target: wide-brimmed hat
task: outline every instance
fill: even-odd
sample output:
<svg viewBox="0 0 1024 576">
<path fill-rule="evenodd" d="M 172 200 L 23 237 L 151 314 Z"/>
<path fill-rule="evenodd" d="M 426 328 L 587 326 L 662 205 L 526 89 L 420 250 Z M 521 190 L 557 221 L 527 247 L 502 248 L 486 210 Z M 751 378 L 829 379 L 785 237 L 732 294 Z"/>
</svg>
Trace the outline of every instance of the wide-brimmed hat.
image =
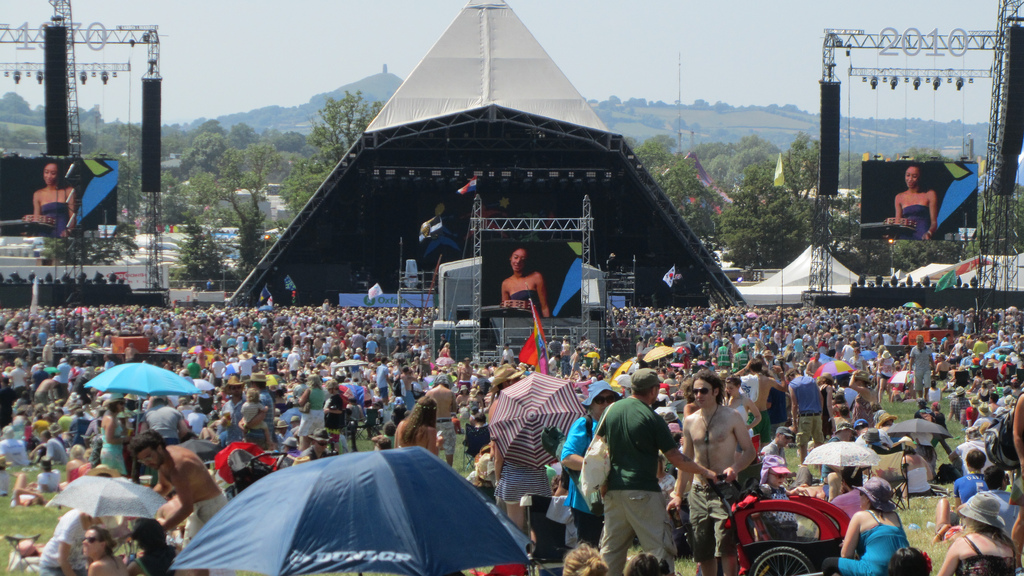
<svg viewBox="0 0 1024 576">
<path fill-rule="evenodd" d="M 957 387 L 954 392 L 954 395 L 958 397 L 964 397 L 966 393 L 965 388 L 963 387 Z"/>
<path fill-rule="evenodd" d="M 275 422 L 275 429 L 287 428 L 288 427 L 288 423 L 281 419 L 276 419 Z"/>
<path fill-rule="evenodd" d="M 863 370 L 857 370 L 851 375 L 851 380 L 859 380 L 864 382 L 870 385 L 871 383 L 871 378 L 869 373 Z"/>
<path fill-rule="evenodd" d="M 125 399 L 123 394 L 114 392 L 105 394 L 103 400 L 103 407 L 109 407 L 111 404 L 124 401 Z"/>
<path fill-rule="evenodd" d="M 122 474 L 116 469 L 102 464 L 90 469 L 86 474 L 89 476 L 104 476 L 112 478 L 121 478 Z"/>
<path fill-rule="evenodd" d="M 63 430 L 59 423 L 54 423 L 49 426 L 49 432 L 54 435 L 59 435 L 63 434 Z"/>
<path fill-rule="evenodd" d="M 874 428 L 868 428 L 862 433 L 861 437 L 866 444 L 873 445 L 881 445 L 881 437 L 878 429 Z"/>
<path fill-rule="evenodd" d="M 897 417 L 884 411 L 879 414 L 875 414 L 875 422 L 876 426 L 884 426 L 886 422 L 893 422 L 897 420 Z"/>
<path fill-rule="evenodd" d="M 655 412 L 659 415 L 664 419 L 666 423 L 678 422 L 678 415 L 676 411 L 670 407 L 660 407 L 655 409 Z"/>
<path fill-rule="evenodd" d="M 884 512 L 891 512 L 896 510 L 896 504 L 892 502 L 893 492 L 891 485 L 884 479 L 876 476 L 871 478 L 865 482 L 863 486 L 856 487 L 856 489 L 866 496 L 871 503 L 872 508 Z"/>
<path fill-rule="evenodd" d="M 1002 500 L 997 496 L 990 492 L 979 492 L 970 498 L 967 503 L 961 505 L 957 510 L 960 516 L 968 518 L 992 526 L 1000 528 L 1005 531 L 1009 530 L 1004 520 L 999 514 L 1002 504 Z"/>
<path fill-rule="evenodd" d="M 588 387 L 588 395 L 582 402 L 583 405 L 589 407 L 597 396 L 602 392 L 610 392 L 616 395 L 616 397 L 622 397 L 617 393 L 607 383 L 603 382 L 595 382 Z"/>
<path fill-rule="evenodd" d="M 254 372 L 250 375 L 249 380 L 251 382 L 266 382 L 267 380 L 266 374 L 262 372 Z"/>
<path fill-rule="evenodd" d="M 493 375 L 491 378 L 491 382 L 492 386 L 497 386 L 505 382 L 516 373 L 516 368 L 506 364 L 501 366 L 495 370 Z"/>
</svg>

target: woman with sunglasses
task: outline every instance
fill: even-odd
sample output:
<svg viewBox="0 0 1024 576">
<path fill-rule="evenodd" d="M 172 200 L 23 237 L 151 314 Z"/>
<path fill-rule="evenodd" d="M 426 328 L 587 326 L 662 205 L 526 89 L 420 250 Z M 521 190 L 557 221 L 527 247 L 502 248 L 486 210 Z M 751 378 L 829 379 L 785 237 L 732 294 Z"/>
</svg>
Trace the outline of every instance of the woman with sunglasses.
<svg viewBox="0 0 1024 576">
<path fill-rule="evenodd" d="M 596 429 L 606 408 L 620 399 L 620 395 L 604 382 L 598 382 L 589 386 L 588 395 L 583 404 L 588 410 L 586 415 L 577 419 L 570 428 L 563 446 L 561 457 L 562 466 L 569 472 L 570 480 L 566 505 L 574 509 L 574 521 L 579 533 L 581 514 L 594 514 L 579 488 L 579 477 L 583 464 L 583 457 L 593 438 Z M 591 542 L 595 547 L 598 543 Z"/>
<path fill-rule="evenodd" d="M 128 570 L 124 563 L 114 556 L 114 551 L 117 547 L 117 543 L 106 528 L 100 525 L 89 528 L 86 532 L 82 544 L 83 554 L 89 562 L 88 571 L 88 576 L 128 576 Z"/>
</svg>

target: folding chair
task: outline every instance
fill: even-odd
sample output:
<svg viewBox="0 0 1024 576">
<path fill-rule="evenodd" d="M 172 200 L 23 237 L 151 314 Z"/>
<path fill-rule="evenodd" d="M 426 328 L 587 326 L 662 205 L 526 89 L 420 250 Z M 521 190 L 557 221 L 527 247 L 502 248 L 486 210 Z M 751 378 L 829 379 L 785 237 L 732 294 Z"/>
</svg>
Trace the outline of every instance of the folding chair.
<svg viewBox="0 0 1024 576">
<path fill-rule="evenodd" d="M 907 490 L 906 471 L 906 466 L 904 461 L 902 447 L 898 447 L 883 451 L 876 450 L 880 457 L 880 463 L 871 467 L 870 476 L 884 478 L 893 488 L 893 496 L 898 508 L 906 509 L 909 504 L 909 495 Z"/>
<path fill-rule="evenodd" d="M 482 448 L 491 442 L 491 437 L 488 424 L 478 427 L 467 425 L 465 429 L 465 436 L 463 443 L 465 450 L 465 454 L 464 461 L 467 469 L 472 469 L 473 463 L 476 456 Z"/>
<path fill-rule="evenodd" d="M 357 433 L 361 432 L 363 436 L 366 440 L 370 440 L 375 436 L 381 434 L 382 426 L 381 409 L 373 408 L 367 408 L 365 411 L 365 420 L 357 426 Z"/>
</svg>

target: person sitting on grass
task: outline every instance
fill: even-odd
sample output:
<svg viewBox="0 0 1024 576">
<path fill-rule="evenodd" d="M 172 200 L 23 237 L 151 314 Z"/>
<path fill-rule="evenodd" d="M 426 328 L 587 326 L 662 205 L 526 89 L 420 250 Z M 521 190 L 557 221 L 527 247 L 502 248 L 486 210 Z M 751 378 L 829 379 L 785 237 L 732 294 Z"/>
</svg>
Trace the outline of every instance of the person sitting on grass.
<svg viewBox="0 0 1024 576">
<path fill-rule="evenodd" d="M 930 557 L 925 553 L 913 547 L 908 547 L 897 550 L 889 560 L 888 569 L 888 576 L 929 576 L 932 569 L 932 563 Z"/>
<path fill-rule="evenodd" d="M 982 492 L 972 497 L 970 502 L 959 507 L 958 512 L 965 520 L 965 529 L 962 537 L 951 545 L 937 576 L 969 575 L 1013 576 L 1016 559 L 1015 547 L 1007 534 L 1008 527 L 1000 514 L 1001 500 L 992 493 Z"/>
<path fill-rule="evenodd" d="M 1010 493 L 1005 491 L 1006 484 L 1006 473 L 995 466 L 987 467 L 983 474 L 985 486 L 982 491 L 994 494 L 1002 503 L 999 513 L 1007 527 L 1012 526 L 1016 519 L 1020 507 L 1010 504 Z M 949 501 L 945 498 L 941 498 L 936 507 L 936 522 L 937 530 L 932 542 L 951 541 L 963 532 L 964 526 L 960 525 L 960 520 L 955 512 L 951 512 Z"/>
</svg>

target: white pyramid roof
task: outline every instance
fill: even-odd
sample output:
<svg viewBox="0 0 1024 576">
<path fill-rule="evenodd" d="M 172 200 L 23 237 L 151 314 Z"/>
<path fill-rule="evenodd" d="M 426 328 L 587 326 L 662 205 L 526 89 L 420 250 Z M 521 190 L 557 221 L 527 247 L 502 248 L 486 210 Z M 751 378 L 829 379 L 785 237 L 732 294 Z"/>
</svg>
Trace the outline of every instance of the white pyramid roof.
<svg viewBox="0 0 1024 576">
<path fill-rule="evenodd" d="M 367 128 L 369 132 L 482 107 L 494 104 L 532 114 L 604 131 L 606 127 L 525 26 L 503 0 L 471 0 L 459 14 Z"/>
<path fill-rule="evenodd" d="M 737 286 L 748 305 L 757 306 L 792 304 L 800 304 L 802 292 L 808 289 L 812 255 L 812 248 L 808 247 L 803 253 L 781 271 L 759 283 L 751 286 Z M 858 281 L 859 276 L 847 268 L 832 256 L 828 255 L 832 260 L 832 289 L 838 293 L 849 293 L 851 285 Z"/>
</svg>

